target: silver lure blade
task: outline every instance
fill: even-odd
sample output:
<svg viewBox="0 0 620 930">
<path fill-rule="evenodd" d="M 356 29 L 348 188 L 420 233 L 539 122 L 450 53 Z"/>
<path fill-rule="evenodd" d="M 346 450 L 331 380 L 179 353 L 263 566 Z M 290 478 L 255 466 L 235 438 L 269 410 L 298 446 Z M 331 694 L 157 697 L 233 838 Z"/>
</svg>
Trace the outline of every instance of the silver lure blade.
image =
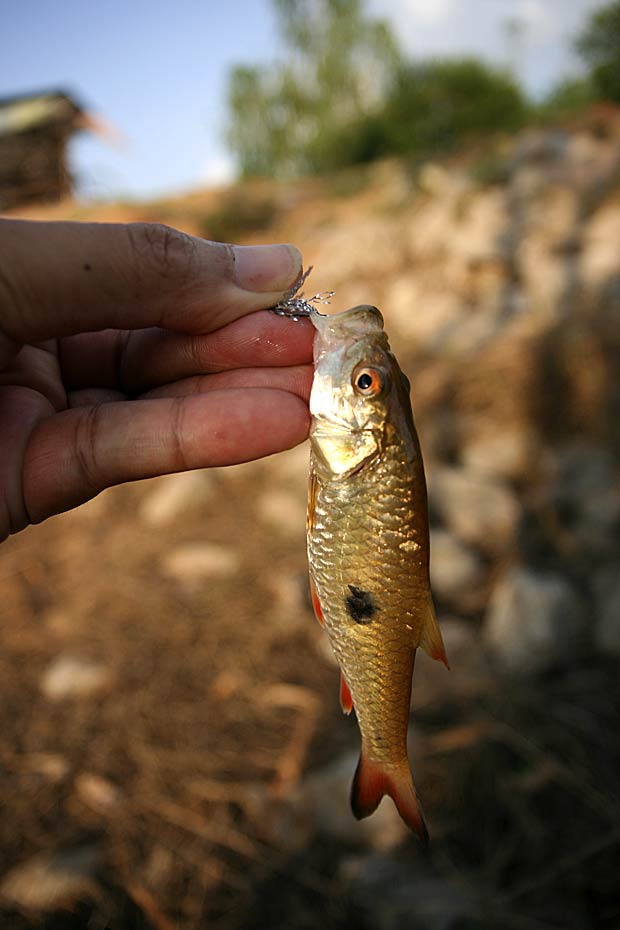
<svg viewBox="0 0 620 930">
<path fill-rule="evenodd" d="M 318 293 L 306 299 L 300 289 L 313 269 L 311 265 L 301 275 L 290 290 L 286 293 L 280 302 L 272 309 L 276 314 L 291 318 L 295 320 L 315 314 L 321 315 L 315 304 L 327 305 L 336 292 L 330 291 L 323 293 Z"/>
</svg>

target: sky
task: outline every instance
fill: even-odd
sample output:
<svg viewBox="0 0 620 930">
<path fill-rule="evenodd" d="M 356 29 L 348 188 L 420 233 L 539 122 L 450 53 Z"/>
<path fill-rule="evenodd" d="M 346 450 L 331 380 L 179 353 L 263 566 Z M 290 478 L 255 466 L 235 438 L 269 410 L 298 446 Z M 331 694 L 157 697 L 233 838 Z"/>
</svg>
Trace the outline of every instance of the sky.
<svg viewBox="0 0 620 930">
<path fill-rule="evenodd" d="M 53 88 L 67 89 L 91 112 L 101 115 L 120 137 L 112 144 L 82 132 L 72 143 L 71 159 L 80 194 L 86 198 L 106 199 L 121 197 L 145 199 L 230 180 L 236 168 L 224 142 L 227 76 L 232 65 L 266 63 L 281 55 L 277 23 L 269 0 L 176 0 L 172 3 L 155 0 L 31 0 L 27 3 L 0 0 L 0 97 L 14 93 Z M 579 70 L 570 42 L 589 12 L 601 6 L 601 0 L 367 0 L 367 12 L 388 19 L 403 49 L 418 58 L 445 55 L 474 54 L 496 63 L 513 66 L 531 93 L 541 95 L 561 77 Z M 505 23 L 512 18 L 522 23 L 518 36 L 509 42 Z"/>
</svg>

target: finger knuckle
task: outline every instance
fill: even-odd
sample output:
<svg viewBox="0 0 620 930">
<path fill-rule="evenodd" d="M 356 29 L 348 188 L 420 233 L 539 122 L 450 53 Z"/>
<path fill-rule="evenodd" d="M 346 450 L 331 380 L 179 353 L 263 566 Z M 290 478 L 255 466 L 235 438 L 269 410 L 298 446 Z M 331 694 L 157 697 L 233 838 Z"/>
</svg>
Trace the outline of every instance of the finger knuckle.
<svg viewBox="0 0 620 930">
<path fill-rule="evenodd" d="M 97 439 L 100 423 L 100 407 L 96 405 L 84 409 L 76 420 L 74 436 L 74 449 L 75 459 L 82 484 L 92 494 L 98 493 L 104 485 L 98 464 L 97 447 Z"/>
<path fill-rule="evenodd" d="M 0 321 L 2 321 L 2 328 L 0 332 L 0 341 L 4 342 L 12 340 L 11 333 L 19 330 L 18 321 L 26 316 L 26 311 L 21 290 L 17 285 L 8 263 L 0 261 Z M 0 354 L 2 354 L 2 348 L 0 344 Z"/>
<path fill-rule="evenodd" d="M 197 260 L 196 243 L 193 237 L 181 231 L 162 223 L 139 222 L 128 224 L 127 230 L 132 250 L 138 263 L 163 279 L 173 278 L 176 284 L 191 280 L 195 272 Z"/>
</svg>

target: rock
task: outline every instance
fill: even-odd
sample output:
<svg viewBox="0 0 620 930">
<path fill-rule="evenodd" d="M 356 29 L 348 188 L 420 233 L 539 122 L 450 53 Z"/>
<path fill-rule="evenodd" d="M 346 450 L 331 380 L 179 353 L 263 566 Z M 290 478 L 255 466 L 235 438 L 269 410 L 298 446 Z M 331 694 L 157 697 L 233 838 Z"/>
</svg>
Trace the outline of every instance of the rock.
<svg viewBox="0 0 620 930">
<path fill-rule="evenodd" d="M 39 775 L 52 782 L 60 782 L 70 773 L 70 764 L 66 757 L 56 753 L 28 753 L 24 758 L 24 767 L 27 772 L 32 774 Z"/>
<path fill-rule="evenodd" d="M 487 430 L 473 428 L 469 431 L 464 431 L 460 449 L 462 460 L 466 468 L 479 473 L 509 479 L 523 480 L 531 469 L 533 451 L 535 447 L 533 432 L 523 425 L 516 423 L 499 424 L 492 423 Z"/>
<path fill-rule="evenodd" d="M 163 572 L 176 581 L 193 583 L 208 578 L 224 578 L 232 576 L 239 570 L 241 563 L 240 555 L 233 548 L 213 543 L 186 543 L 175 548 L 163 558 L 161 564 Z"/>
<path fill-rule="evenodd" d="M 479 547 L 482 551 L 493 554 L 506 550 L 514 540 L 520 515 L 519 505 L 511 489 L 499 479 L 481 475 L 472 470 L 454 467 L 438 466 L 428 471 L 430 511 L 439 517 L 462 541 Z"/>
<path fill-rule="evenodd" d="M 476 631 L 476 627 L 469 621 L 462 620 L 456 616 L 441 617 L 440 624 L 443 638 L 446 649 L 450 654 L 457 655 L 469 659 L 475 653 L 479 653 L 479 638 Z"/>
<path fill-rule="evenodd" d="M 285 570 L 280 570 L 265 580 L 265 584 L 269 591 L 272 599 L 272 604 L 270 625 L 279 628 L 283 635 L 290 635 L 294 632 L 311 629 L 314 620 L 310 597 L 308 575 L 306 571 L 293 573 Z"/>
<path fill-rule="evenodd" d="M 259 518 L 272 528 L 289 537 L 298 537 L 301 545 L 305 539 L 306 525 L 306 508 L 307 504 L 306 481 L 305 479 L 296 492 L 274 488 L 264 491 L 257 500 L 257 510 Z M 306 474 L 308 469 L 306 464 Z"/>
<path fill-rule="evenodd" d="M 484 594 L 481 589 L 486 577 L 484 566 L 479 556 L 449 531 L 440 529 L 432 529 L 431 534 L 430 567 L 431 585 L 433 592 L 438 599 L 462 608 L 476 609 L 476 606 L 482 606 L 481 598 Z"/>
<path fill-rule="evenodd" d="M 460 702 L 465 694 L 469 697 L 487 692 L 494 675 L 480 641 L 477 625 L 469 621 L 457 617 L 441 615 L 438 619 L 450 667 L 449 671 L 438 661 L 429 657 L 421 648 L 416 655 L 411 704 L 415 721 L 417 712 L 424 708 L 430 708 L 434 705 L 441 707 L 454 696 Z M 411 746 L 415 749 L 419 736 L 414 734 Z"/>
<path fill-rule="evenodd" d="M 563 243 L 571 242 L 577 233 L 580 217 L 580 203 L 578 191 L 568 186 L 559 185 L 548 188 L 538 201 L 530 207 L 528 214 L 528 227 L 539 235 L 543 240 L 550 244 L 555 243 L 556 248 Z"/>
<path fill-rule="evenodd" d="M 78 901 L 98 897 L 100 890 L 94 876 L 103 856 L 102 848 L 93 844 L 80 847 L 41 853 L 18 865 L 5 875 L 0 882 L 0 896 L 11 905 L 30 911 L 51 911 L 63 908 L 71 909 Z"/>
<path fill-rule="evenodd" d="M 604 139 L 597 133 L 590 130 L 580 132 L 576 131 L 571 134 L 567 152 L 567 165 L 570 171 L 570 180 L 575 188 L 581 189 L 588 193 L 592 186 L 597 187 L 603 182 L 608 189 L 615 192 L 617 188 L 617 176 L 618 156 L 617 139 L 612 141 Z M 608 129 L 612 131 L 612 120 L 607 117 L 603 117 Z"/>
<path fill-rule="evenodd" d="M 142 501 L 139 511 L 140 518 L 146 524 L 153 527 L 160 527 L 172 522 L 186 512 L 200 506 L 213 495 L 213 479 L 207 470 L 201 470 L 163 476 L 149 482 L 149 491 Z"/>
<path fill-rule="evenodd" d="M 483 634 L 485 644 L 505 669 L 513 673 L 530 674 L 541 672 L 556 666 L 569 664 L 582 653 L 586 635 L 585 612 L 576 592 L 568 581 L 560 575 L 551 573 L 538 573 L 526 568 L 515 567 L 501 577 L 492 593 L 486 615 Z"/>
<path fill-rule="evenodd" d="M 118 787 L 108 780 L 94 773 L 82 772 L 77 775 L 74 782 L 74 786 L 77 796 L 87 805 L 99 810 L 108 810 L 118 807 L 122 800 L 122 796 Z"/>
<path fill-rule="evenodd" d="M 614 457 L 606 450 L 580 440 L 558 451 L 549 494 L 551 502 L 556 511 L 559 524 L 570 533 L 574 544 L 588 556 L 606 549 L 616 537 L 620 516 L 620 475 Z"/>
<path fill-rule="evenodd" d="M 385 316 L 387 329 L 408 342 L 413 342 L 417 348 L 432 349 L 441 342 L 442 334 L 457 324 L 463 314 L 462 301 L 452 288 L 447 287 L 444 279 L 433 281 L 423 272 L 398 275 L 391 279 L 386 289 L 385 300 Z"/>
<path fill-rule="evenodd" d="M 365 279 L 392 274 L 397 270 L 403 258 L 403 242 L 400 225 L 388 217 L 357 217 L 356 223 L 324 225 L 313 251 L 315 264 L 321 272 L 316 284 L 309 283 L 308 292 L 320 287 L 320 281 L 329 282 L 328 287 L 341 293 L 340 283 L 354 279 Z"/>
<path fill-rule="evenodd" d="M 64 605 L 56 607 L 52 607 L 42 613 L 42 624 L 55 636 L 62 638 L 69 636 L 74 635 L 80 626 L 81 618 L 73 613 Z"/>
<path fill-rule="evenodd" d="M 454 883 L 435 872 L 430 864 L 419 858 L 415 863 L 402 861 L 392 856 L 375 854 L 345 862 L 343 879 L 347 881 L 349 896 L 354 906 L 358 909 L 364 925 L 379 930 L 401 930 L 414 927 L 426 930 L 456 930 L 469 925 L 468 917 L 473 915 L 477 909 L 473 901 L 468 900 L 463 882 Z"/>
<path fill-rule="evenodd" d="M 60 655 L 50 663 L 44 673 L 40 683 L 40 689 L 46 698 L 53 701 L 69 699 L 84 699 L 97 696 L 109 690 L 112 684 L 113 677 L 109 669 L 101 663 L 81 657 L 66 655 Z"/>
<path fill-rule="evenodd" d="M 620 576 L 617 564 L 600 573 L 595 583 L 595 594 L 597 606 L 597 619 L 595 629 L 595 642 L 598 649 L 605 654 L 610 654 L 620 658 Z"/>
<path fill-rule="evenodd" d="M 451 237 L 454 232 L 458 203 L 461 197 L 453 196 L 437 198 L 429 195 L 416 205 L 416 209 L 411 218 L 408 230 L 404 226 L 402 231 L 407 235 L 410 260 L 421 265 L 429 264 L 450 254 L 450 247 Z"/>
<path fill-rule="evenodd" d="M 478 191 L 475 196 L 470 197 L 450 244 L 454 253 L 462 257 L 471 267 L 473 263 L 478 265 L 503 259 L 502 236 L 510 222 L 505 191 L 498 189 Z"/>
<path fill-rule="evenodd" d="M 533 401 L 540 393 L 540 379 L 538 373 L 540 344 L 545 338 L 549 323 L 542 321 L 537 311 L 536 320 L 530 313 L 521 313 L 498 320 L 498 329 L 493 339 L 479 346 L 469 364 L 458 364 L 455 368 L 452 399 L 455 439 L 460 461 L 466 473 L 498 476 L 500 480 L 505 477 L 529 478 L 532 472 L 532 462 L 524 457 L 539 452 L 539 439 L 533 421 Z"/>
<path fill-rule="evenodd" d="M 349 801 L 352 781 L 358 761 L 358 751 L 353 751 L 343 755 L 330 764 L 308 776 L 296 790 L 290 801 L 298 819 L 298 827 L 306 836 L 323 835 L 349 845 L 364 846 L 379 850 L 387 850 L 397 845 L 410 834 L 390 798 L 385 798 L 373 816 L 358 822 L 352 814 Z"/>
<path fill-rule="evenodd" d="M 524 235 L 515 251 L 515 261 L 517 272 L 526 293 L 539 314 L 543 313 L 547 316 L 555 317 L 571 283 L 568 277 L 565 256 L 557 252 L 554 241 L 550 240 L 543 230 L 534 230 Z"/>
<path fill-rule="evenodd" d="M 529 163 L 542 164 L 551 164 L 563 159 L 566 155 L 571 138 L 569 134 L 562 129 L 532 129 L 521 134 L 517 141 L 512 158 L 513 167 L 517 168 Z"/>
<path fill-rule="evenodd" d="M 246 676 L 236 669 L 221 669 L 210 682 L 209 691 L 210 697 L 217 702 L 228 702 L 236 696 L 249 690 L 250 686 Z"/>
<path fill-rule="evenodd" d="M 525 164 L 516 169 L 512 174 L 509 183 L 509 190 L 511 195 L 514 200 L 524 203 L 534 201 L 543 194 L 549 181 L 549 176 L 547 171 L 544 166 L 536 164 Z"/>
<path fill-rule="evenodd" d="M 425 193 L 435 197 L 440 197 L 448 195 L 462 189 L 465 180 L 459 175 L 436 162 L 426 162 L 421 167 L 418 173 L 417 182 L 419 189 Z"/>
<path fill-rule="evenodd" d="M 618 245 L 620 241 L 620 202 L 616 201 L 605 203 L 594 215 L 585 228 L 583 239 L 584 245 L 581 260 L 581 270 L 584 281 L 591 288 L 600 286 L 606 282 L 610 276 L 620 274 L 620 257 Z"/>
</svg>

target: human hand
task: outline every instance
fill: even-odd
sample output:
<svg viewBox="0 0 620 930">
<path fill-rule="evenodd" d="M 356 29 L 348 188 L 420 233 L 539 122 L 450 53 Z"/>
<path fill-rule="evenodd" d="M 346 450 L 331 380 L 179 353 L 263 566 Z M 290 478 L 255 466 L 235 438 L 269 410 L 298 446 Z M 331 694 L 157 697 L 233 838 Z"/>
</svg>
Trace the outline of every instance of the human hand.
<svg viewBox="0 0 620 930">
<path fill-rule="evenodd" d="M 291 245 L 242 247 L 204 241 L 158 224 L 107 224 L 47 223 L 0 219 L 0 538 L 84 502 L 111 485 L 170 472 L 247 461 L 294 446 L 306 437 L 309 424 L 307 401 L 311 383 L 312 327 L 306 320 L 295 325 L 271 313 L 255 311 L 274 306 L 301 273 L 301 256 Z"/>
</svg>

